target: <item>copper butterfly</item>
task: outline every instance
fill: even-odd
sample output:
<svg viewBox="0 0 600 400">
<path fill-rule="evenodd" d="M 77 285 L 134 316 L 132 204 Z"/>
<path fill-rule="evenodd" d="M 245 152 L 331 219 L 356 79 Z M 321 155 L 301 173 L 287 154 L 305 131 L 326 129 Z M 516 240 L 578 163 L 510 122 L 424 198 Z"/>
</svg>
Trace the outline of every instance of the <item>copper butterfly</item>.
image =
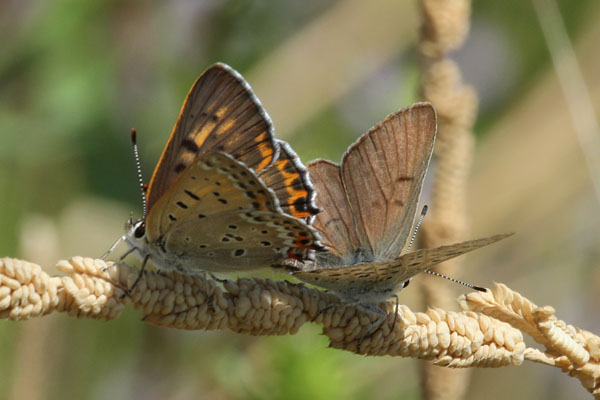
<svg viewBox="0 0 600 400">
<path fill-rule="evenodd" d="M 154 171 L 147 190 L 147 214 L 142 219 L 128 222 L 126 234 L 122 238 L 143 261 L 143 266 L 148 259 L 160 270 L 175 270 L 185 273 L 200 271 L 225 272 L 251 270 L 269 266 L 281 259 L 311 260 L 314 252 L 322 249 L 318 233 L 308 224 L 319 211 L 314 204 L 315 193 L 306 169 L 288 144 L 275 138 L 271 120 L 243 77 L 229 66 L 218 62 L 201 74 L 188 93 L 167 144 Z"/>
<path fill-rule="evenodd" d="M 408 285 L 413 276 L 449 259 L 502 239 L 509 235 L 498 235 L 487 238 L 401 254 L 412 231 L 418 202 L 435 141 L 437 123 L 435 110 L 430 103 L 418 103 L 390 115 L 351 145 L 342 158 L 341 165 L 322 159 L 309 163 L 308 170 L 318 195 L 317 202 L 323 211 L 316 216 L 313 226 L 321 233 L 323 244 L 330 250 L 326 253 L 319 253 L 314 263 L 309 262 L 299 265 L 303 270 L 292 273 L 298 279 L 336 292 L 344 302 L 361 304 L 383 316 L 371 329 L 368 335 L 384 321 L 386 315 L 373 305 L 386 300 Z"/>
</svg>

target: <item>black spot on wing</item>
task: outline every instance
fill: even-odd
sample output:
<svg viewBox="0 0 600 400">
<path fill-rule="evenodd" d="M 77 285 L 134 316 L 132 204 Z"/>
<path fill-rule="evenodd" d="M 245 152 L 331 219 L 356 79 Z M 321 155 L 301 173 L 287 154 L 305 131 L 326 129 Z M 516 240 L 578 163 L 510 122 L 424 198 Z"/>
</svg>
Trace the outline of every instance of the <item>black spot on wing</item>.
<svg viewBox="0 0 600 400">
<path fill-rule="evenodd" d="M 184 190 L 185 195 L 186 194 L 191 198 L 195 200 L 200 200 L 200 198 L 196 195 L 190 191 L 186 190 Z"/>
<path fill-rule="evenodd" d="M 300 197 L 296 199 L 293 204 L 296 209 L 300 211 L 307 211 L 308 209 L 308 207 L 305 199 Z"/>
<path fill-rule="evenodd" d="M 188 139 L 184 139 L 181 144 L 182 147 L 191 152 L 196 153 L 197 153 L 198 149 L 199 149 L 196 143 L 192 140 Z"/>
</svg>

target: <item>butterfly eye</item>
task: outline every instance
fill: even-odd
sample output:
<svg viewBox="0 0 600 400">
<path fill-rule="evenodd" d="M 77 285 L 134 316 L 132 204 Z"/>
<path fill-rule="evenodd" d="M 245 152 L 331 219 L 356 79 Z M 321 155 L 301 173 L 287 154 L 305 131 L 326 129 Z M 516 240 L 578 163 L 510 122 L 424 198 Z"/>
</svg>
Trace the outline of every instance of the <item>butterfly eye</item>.
<svg viewBox="0 0 600 400">
<path fill-rule="evenodd" d="M 140 238 L 144 236 L 145 232 L 145 227 L 144 223 L 140 223 L 138 227 L 137 226 L 134 232 L 134 237 L 139 239 Z"/>
</svg>

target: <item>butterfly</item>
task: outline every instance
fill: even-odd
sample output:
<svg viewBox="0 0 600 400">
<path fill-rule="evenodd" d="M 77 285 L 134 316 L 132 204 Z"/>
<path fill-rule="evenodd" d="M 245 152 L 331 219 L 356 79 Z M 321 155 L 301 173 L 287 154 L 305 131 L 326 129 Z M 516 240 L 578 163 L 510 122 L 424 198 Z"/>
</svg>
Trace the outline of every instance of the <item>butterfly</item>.
<svg viewBox="0 0 600 400">
<path fill-rule="evenodd" d="M 363 337 L 373 332 L 385 320 L 385 313 L 373 305 L 385 301 L 407 286 L 413 276 L 449 259 L 503 239 L 509 235 L 500 235 L 429 249 L 423 249 L 401 255 L 412 231 L 418 202 L 435 141 L 437 122 L 435 110 L 430 103 L 418 103 L 390 115 L 353 143 L 343 156 L 341 165 L 322 159 L 308 163 L 308 170 L 318 195 L 318 204 L 323 210 L 315 218 L 313 225 L 321 234 L 323 244 L 330 251 L 317 254 L 315 262 L 294 263 L 302 269 L 291 273 L 299 280 L 336 292 L 343 302 L 358 304 L 381 315 L 380 319 L 371 327 Z"/>
<path fill-rule="evenodd" d="M 142 269 L 149 259 L 160 270 L 176 270 L 183 273 L 245 271 L 266 267 L 283 258 L 309 260 L 314 257 L 314 252 L 322 249 L 318 233 L 308 224 L 319 210 L 314 204 L 315 192 L 305 167 L 288 144 L 274 137 L 271 120 L 243 77 L 229 66 L 218 62 L 202 73 L 189 91 L 169 139 L 151 178 L 147 191 L 147 212 L 142 219 L 128 222 L 126 233 L 121 239 L 131 247 L 129 253 L 135 251 L 142 260 Z M 107 253 L 116 247 L 117 241 Z"/>
</svg>

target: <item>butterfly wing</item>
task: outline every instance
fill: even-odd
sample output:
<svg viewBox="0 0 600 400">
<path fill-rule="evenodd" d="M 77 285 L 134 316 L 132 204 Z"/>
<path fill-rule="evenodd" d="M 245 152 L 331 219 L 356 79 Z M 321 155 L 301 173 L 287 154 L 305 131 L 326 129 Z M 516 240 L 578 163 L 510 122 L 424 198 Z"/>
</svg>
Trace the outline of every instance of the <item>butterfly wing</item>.
<svg viewBox="0 0 600 400">
<path fill-rule="evenodd" d="M 428 270 L 437 265 L 448 260 L 504 239 L 512 235 L 512 233 L 507 234 L 501 234 L 479 239 L 472 240 L 438 247 L 429 249 L 421 249 L 402 255 L 395 260 L 389 263 L 384 263 L 380 266 L 375 268 L 375 273 L 379 275 L 379 280 L 386 280 L 387 277 L 392 276 L 389 280 L 391 284 L 395 285 L 395 291 L 401 290 L 403 283 L 419 273 Z"/>
<path fill-rule="evenodd" d="M 336 292 L 346 299 L 359 300 L 369 302 L 377 302 L 385 300 L 403 288 L 403 284 L 419 273 L 430 269 L 436 265 L 453 258 L 504 239 L 513 234 L 502 234 L 493 236 L 439 247 L 431 249 L 421 249 L 401 256 L 391 261 L 361 263 L 355 265 L 295 272 L 292 274 L 297 278 L 305 282 Z"/>
<path fill-rule="evenodd" d="M 247 271 L 271 266 L 286 258 L 307 260 L 312 258 L 318 242 L 316 234 L 310 227 L 299 220 L 284 214 L 255 210 L 233 211 L 209 216 L 200 224 L 185 220 L 165 237 L 165 247 L 169 254 L 178 254 L 176 262 L 185 265 L 183 271 L 200 270 L 219 272 Z M 198 240 L 186 240 L 186 238 L 202 238 Z"/>
<path fill-rule="evenodd" d="M 411 231 L 416 209 L 424 178 L 432 152 L 436 131 L 436 116 L 434 108 L 428 103 L 418 103 L 410 107 L 405 108 L 389 116 L 356 141 L 348 150 L 342 160 L 341 173 L 344 186 L 355 222 L 359 245 L 359 252 L 363 253 L 365 260 L 387 260 L 396 258 L 401 252 Z"/>
<path fill-rule="evenodd" d="M 309 219 L 320 211 L 314 204 L 316 193 L 309 177 L 307 169 L 301 162 L 298 156 L 286 142 L 276 139 L 279 149 L 279 156 L 275 162 L 269 167 L 260 172 L 259 176 L 268 187 L 273 190 L 279 201 L 279 204 L 285 213 L 296 218 L 305 218 Z"/>
<path fill-rule="evenodd" d="M 328 160 L 317 160 L 309 163 L 308 168 L 311 179 L 318 195 L 316 202 L 322 211 L 316 215 L 312 225 L 320 232 L 323 244 L 328 248 L 330 252 L 318 254 L 317 259 L 319 267 L 324 267 L 354 264 L 355 256 L 359 244 L 355 224 L 340 175 L 340 169 L 338 165 Z"/>
<path fill-rule="evenodd" d="M 161 248 L 178 262 L 186 264 L 183 269 L 205 269 L 214 271 L 243 270 L 265 267 L 276 260 L 289 257 L 300 259 L 310 258 L 313 250 L 320 249 L 318 235 L 303 221 L 284 215 L 273 192 L 264 185 L 254 172 L 228 154 L 217 152 L 206 154 L 192 163 L 150 211 L 146 221 L 146 237 L 151 246 Z"/>
<path fill-rule="evenodd" d="M 201 74 L 188 93 L 168 142 L 156 167 L 150 182 L 148 192 L 148 208 L 151 209 L 158 200 L 196 158 L 213 150 L 221 151 L 230 154 L 236 159 L 258 172 L 268 167 L 277 156 L 277 147 L 274 142 L 272 124 L 268 115 L 252 92 L 250 87 L 240 74 L 225 64 L 217 63 Z"/>
</svg>

